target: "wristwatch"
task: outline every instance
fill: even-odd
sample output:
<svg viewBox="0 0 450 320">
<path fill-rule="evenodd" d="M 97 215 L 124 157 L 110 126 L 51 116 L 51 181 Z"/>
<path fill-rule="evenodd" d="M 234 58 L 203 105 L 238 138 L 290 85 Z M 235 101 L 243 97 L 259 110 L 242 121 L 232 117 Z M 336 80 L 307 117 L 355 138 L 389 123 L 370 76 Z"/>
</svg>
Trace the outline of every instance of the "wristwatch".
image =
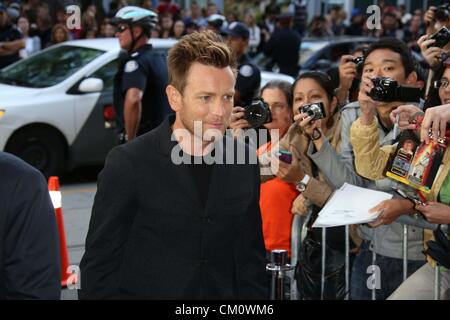
<svg viewBox="0 0 450 320">
<path fill-rule="evenodd" d="M 306 174 L 305 174 L 302 180 L 296 184 L 296 189 L 300 192 L 304 192 L 306 189 L 308 183 L 310 179 L 310 176 Z"/>
</svg>

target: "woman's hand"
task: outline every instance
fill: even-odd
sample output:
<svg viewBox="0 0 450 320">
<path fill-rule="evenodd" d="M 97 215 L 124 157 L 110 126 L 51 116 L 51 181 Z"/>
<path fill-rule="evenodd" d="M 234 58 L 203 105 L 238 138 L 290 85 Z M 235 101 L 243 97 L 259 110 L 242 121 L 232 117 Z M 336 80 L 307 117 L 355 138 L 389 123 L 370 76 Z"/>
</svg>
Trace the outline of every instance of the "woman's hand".
<svg viewBox="0 0 450 320">
<path fill-rule="evenodd" d="M 441 203 L 435 202 L 428 202 L 426 206 L 420 205 L 415 205 L 415 209 L 420 212 L 424 215 L 428 222 L 436 224 L 446 224 L 450 223 L 450 206 Z"/>
<path fill-rule="evenodd" d="M 438 137 L 444 137 L 446 130 L 447 123 L 450 122 L 450 104 L 433 107 L 426 110 L 424 118 L 422 122 L 421 131 L 421 141 L 429 142 L 429 131 L 431 128 L 432 132 L 434 141 L 437 142 Z"/>
<path fill-rule="evenodd" d="M 294 116 L 294 119 L 301 128 L 303 132 L 305 132 L 308 136 L 312 136 L 314 131 L 314 129 L 320 129 L 321 127 L 321 119 L 312 121 L 312 117 L 309 116 L 305 113 L 301 113 Z"/>
<path fill-rule="evenodd" d="M 302 195 L 304 194 L 299 194 L 295 200 L 293 201 L 292 208 L 291 210 L 292 214 L 304 215 L 307 214 L 309 206 L 309 201 Z"/>
<path fill-rule="evenodd" d="M 413 205 L 410 201 L 401 199 L 389 199 L 391 200 L 386 200 L 382 202 L 370 210 L 369 213 L 376 213 L 381 212 L 378 217 L 374 222 L 369 223 L 369 227 L 370 226 L 374 228 L 382 225 L 387 225 L 393 222 L 399 217 L 404 214 L 408 214 L 413 212 Z"/>
<path fill-rule="evenodd" d="M 293 146 L 289 149 L 292 154 L 292 160 L 291 164 L 286 163 L 280 160 L 276 155 L 272 155 L 271 162 L 270 161 L 272 173 L 282 180 L 291 184 L 295 184 L 302 180 L 304 176 L 304 174 L 299 165 L 298 159 L 296 157 L 293 151 Z"/>
</svg>

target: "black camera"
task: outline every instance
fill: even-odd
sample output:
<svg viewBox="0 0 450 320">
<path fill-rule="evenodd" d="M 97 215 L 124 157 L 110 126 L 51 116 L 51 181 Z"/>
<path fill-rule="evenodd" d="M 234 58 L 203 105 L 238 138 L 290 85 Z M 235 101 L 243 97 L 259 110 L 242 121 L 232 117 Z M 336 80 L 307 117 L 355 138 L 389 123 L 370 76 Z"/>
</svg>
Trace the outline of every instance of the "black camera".
<svg viewBox="0 0 450 320">
<path fill-rule="evenodd" d="M 304 105 L 299 108 L 300 113 L 304 113 L 311 117 L 311 121 L 318 120 L 324 118 L 326 114 L 325 112 L 325 108 L 322 102 L 317 102 L 319 103 L 313 103 Z"/>
<path fill-rule="evenodd" d="M 364 57 L 362 56 L 358 56 L 360 57 L 357 57 L 353 59 L 352 58 L 352 62 L 356 64 L 357 68 L 358 67 L 364 62 Z"/>
<path fill-rule="evenodd" d="M 370 98 L 376 101 L 387 102 L 401 101 L 402 102 L 419 102 L 421 97 L 421 88 L 402 86 L 398 85 L 397 81 L 391 78 L 385 77 L 378 77 L 371 80 L 373 81 L 374 87 L 369 94 Z"/>
<path fill-rule="evenodd" d="M 434 18 L 435 16 L 435 20 L 440 21 L 445 21 L 449 20 L 450 10 L 450 4 L 442 4 L 444 5 L 440 5 L 436 8 Z"/>
<path fill-rule="evenodd" d="M 433 47 L 437 47 L 442 48 L 450 41 L 450 30 L 445 27 L 443 27 L 438 31 L 432 35 L 431 35 L 429 39 L 433 39 L 436 40 L 434 44 L 430 45 Z"/>
<path fill-rule="evenodd" d="M 245 107 L 244 115 L 244 119 L 248 121 L 252 128 L 257 128 L 262 126 L 263 124 L 272 122 L 272 115 L 269 107 L 267 103 L 261 98 L 256 98 L 258 99 L 253 100 L 251 104 Z"/>
</svg>

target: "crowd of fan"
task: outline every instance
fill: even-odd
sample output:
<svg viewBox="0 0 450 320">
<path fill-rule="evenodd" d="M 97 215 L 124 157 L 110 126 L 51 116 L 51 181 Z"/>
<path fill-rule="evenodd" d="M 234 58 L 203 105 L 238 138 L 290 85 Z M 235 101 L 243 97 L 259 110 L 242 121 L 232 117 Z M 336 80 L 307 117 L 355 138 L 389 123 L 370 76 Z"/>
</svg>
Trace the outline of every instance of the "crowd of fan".
<svg viewBox="0 0 450 320">
<path fill-rule="evenodd" d="M 409 14 L 404 5 L 397 7 L 384 5 L 382 0 L 378 3 L 382 11 L 381 29 L 369 30 L 366 23 L 367 17 L 365 13 L 355 8 L 350 13 L 349 23 L 346 22 L 348 13 L 340 6 L 332 6 L 327 15 L 311 17 L 309 25 L 305 5 L 297 5 L 294 0 L 290 5 L 282 6 L 271 0 L 264 7 L 253 1 L 228 5 L 222 13 L 216 4 L 210 0 L 204 8 L 194 0 L 188 9 L 184 10 L 170 0 L 159 1 L 158 5 L 154 7 L 151 0 L 141 0 L 131 1 L 117 0 L 103 1 L 103 5 L 89 4 L 82 5 L 82 1 L 71 1 L 72 4 L 79 4 L 81 8 L 81 28 L 67 29 L 67 20 L 70 16 L 62 0 L 53 1 L 58 5 L 50 5 L 49 1 L 35 0 L 5 0 L 0 5 L 0 14 L 4 13 L 6 17 L 0 20 L 0 35 L 10 32 L 6 28 L 15 28 L 17 36 L 26 40 L 26 47 L 20 51 L 20 57 L 24 58 L 48 46 L 69 40 L 76 39 L 114 37 L 115 29 L 111 19 L 118 10 L 129 3 L 159 12 L 159 24 L 152 34 L 152 38 L 180 38 L 186 34 L 207 29 L 222 29 L 234 21 L 243 21 L 250 30 L 249 53 L 251 57 L 264 50 L 264 46 L 277 27 L 277 20 L 287 15 L 292 15 L 292 27 L 302 36 L 321 37 L 345 35 L 367 35 L 379 37 L 391 36 L 403 39 L 412 48 L 418 51 L 417 42 L 420 35 L 425 33 L 426 15 L 419 9 Z M 0 43 L 5 41 L 0 38 Z"/>
</svg>

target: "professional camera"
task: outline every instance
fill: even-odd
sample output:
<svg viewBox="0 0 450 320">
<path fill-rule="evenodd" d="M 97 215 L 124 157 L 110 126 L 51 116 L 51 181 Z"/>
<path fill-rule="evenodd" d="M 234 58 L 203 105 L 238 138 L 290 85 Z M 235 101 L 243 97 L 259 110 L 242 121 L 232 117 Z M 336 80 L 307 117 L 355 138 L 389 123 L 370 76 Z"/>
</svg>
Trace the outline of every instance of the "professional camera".
<svg viewBox="0 0 450 320">
<path fill-rule="evenodd" d="M 397 101 L 406 102 L 419 102 L 421 97 L 421 92 L 420 88 L 403 86 L 398 85 L 397 81 L 391 78 L 383 77 L 378 77 L 371 80 L 373 81 L 374 87 L 369 94 L 370 98 L 376 101 L 389 102 Z"/>
<path fill-rule="evenodd" d="M 260 127 L 264 124 L 272 121 L 272 115 L 269 107 L 267 103 L 261 98 L 256 98 L 258 99 L 253 100 L 251 104 L 245 107 L 244 115 L 244 119 L 248 121 L 252 128 L 256 128 Z"/>
<path fill-rule="evenodd" d="M 438 31 L 432 35 L 431 35 L 429 39 L 433 39 L 436 40 L 434 44 L 433 44 L 430 46 L 442 48 L 450 41 L 450 30 L 445 27 L 443 27 Z"/>
<path fill-rule="evenodd" d="M 311 116 L 311 121 L 318 120 L 324 118 L 326 114 L 324 106 L 322 102 L 317 102 L 319 103 L 313 103 L 304 105 L 299 108 L 300 113 L 306 113 L 310 118 Z"/>
<path fill-rule="evenodd" d="M 364 57 L 362 56 L 358 56 L 360 57 L 357 57 L 353 59 L 352 58 L 352 62 L 356 64 L 357 68 L 358 67 L 364 62 Z"/>
<path fill-rule="evenodd" d="M 440 21 L 445 21 L 449 20 L 450 10 L 450 4 L 444 4 L 437 7 L 435 13 L 435 20 Z"/>
</svg>

